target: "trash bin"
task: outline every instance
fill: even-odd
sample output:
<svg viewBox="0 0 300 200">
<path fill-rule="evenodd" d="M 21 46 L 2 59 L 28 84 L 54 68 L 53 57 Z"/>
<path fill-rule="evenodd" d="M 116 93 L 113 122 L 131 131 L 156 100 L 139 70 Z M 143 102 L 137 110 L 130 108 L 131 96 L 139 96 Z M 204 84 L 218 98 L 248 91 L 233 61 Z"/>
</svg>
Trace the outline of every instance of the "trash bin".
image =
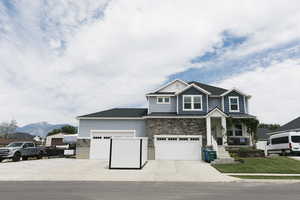
<svg viewBox="0 0 300 200">
<path fill-rule="evenodd" d="M 209 163 L 217 158 L 217 156 L 216 151 L 213 150 L 208 148 L 204 148 L 203 151 L 203 160 Z"/>
</svg>

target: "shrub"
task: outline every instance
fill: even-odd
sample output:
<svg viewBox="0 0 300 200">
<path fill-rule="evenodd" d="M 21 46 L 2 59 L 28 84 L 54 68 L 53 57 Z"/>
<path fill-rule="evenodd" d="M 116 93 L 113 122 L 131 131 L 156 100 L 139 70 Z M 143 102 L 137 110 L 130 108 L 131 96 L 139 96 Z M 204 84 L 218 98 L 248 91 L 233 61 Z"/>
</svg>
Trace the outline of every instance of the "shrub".
<svg viewBox="0 0 300 200">
<path fill-rule="evenodd" d="M 264 157 L 265 155 L 264 156 L 264 151 L 251 148 L 247 147 L 240 147 L 242 148 L 234 149 L 229 149 L 228 151 L 231 155 L 231 156 L 235 158 L 240 157 L 240 158 L 255 157 Z"/>
</svg>

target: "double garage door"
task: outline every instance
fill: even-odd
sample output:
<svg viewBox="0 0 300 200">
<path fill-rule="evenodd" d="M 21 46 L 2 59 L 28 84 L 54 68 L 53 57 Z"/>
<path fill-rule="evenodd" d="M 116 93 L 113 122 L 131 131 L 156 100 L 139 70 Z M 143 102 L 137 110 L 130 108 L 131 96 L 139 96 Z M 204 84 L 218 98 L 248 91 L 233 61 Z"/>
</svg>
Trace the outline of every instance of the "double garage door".
<svg viewBox="0 0 300 200">
<path fill-rule="evenodd" d="M 155 156 L 155 160 L 201 160 L 202 137 L 199 135 L 158 135 L 154 136 Z M 90 156 L 90 159 L 105 160 L 109 160 L 110 146 L 110 137 L 135 137 L 135 130 L 129 130 L 118 131 L 104 130 L 92 130 L 91 133 Z"/>
<path fill-rule="evenodd" d="M 157 135 L 154 137 L 155 155 L 155 159 L 158 160 L 201 160 L 202 135 Z"/>
<path fill-rule="evenodd" d="M 90 159 L 104 160 L 108 160 L 109 159 L 110 147 L 110 138 L 113 137 L 131 137 L 135 136 L 135 130 L 117 130 L 119 131 L 113 130 L 92 130 L 91 133 L 90 155 Z"/>
</svg>

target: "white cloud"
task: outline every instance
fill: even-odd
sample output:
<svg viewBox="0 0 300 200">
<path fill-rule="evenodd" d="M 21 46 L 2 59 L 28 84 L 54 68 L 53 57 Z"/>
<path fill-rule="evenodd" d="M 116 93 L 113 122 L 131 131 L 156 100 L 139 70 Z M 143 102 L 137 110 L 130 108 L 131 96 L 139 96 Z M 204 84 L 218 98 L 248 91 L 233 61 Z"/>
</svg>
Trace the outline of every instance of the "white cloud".
<svg viewBox="0 0 300 200">
<path fill-rule="evenodd" d="M 76 115 L 100 110 L 111 107 L 130 105 L 143 105 L 145 101 L 144 93 L 157 86 L 167 79 L 169 75 L 188 69 L 190 59 L 200 55 L 222 41 L 222 34 L 226 29 L 234 34 L 250 36 L 249 40 L 231 55 L 245 54 L 272 47 L 298 39 L 299 35 L 299 1 L 292 1 L 288 3 L 281 1 L 207 1 L 142 1 L 138 0 L 124 1 L 101 1 L 83 0 L 53 1 L 49 3 L 42 1 L 27 1 L 14 1 L 16 11 L 12 15 L 0 2 L 0 29 L 0 104 L 5 106 L 0 108 L 0 120 L 7 120 L 12 117 L 23 123 L 35 121 L 64 122 L 74 121 Z"/>
<path fill-rule="evenodd" d="M 246 93 L 252 95 L 250 102 L 250 112 L 258 117 L 259 120 L 265 123 L 277 123 L 284 124 L 300 116 L 300 95 L 299 91 L 300 87 L 300 59 L 288 60 L 281 63 L 274 63 L 267 68 L 257 67 L 254 71 L 246 72 L 241 74 L 227 79 L 219 83 L 218 85 L 228 88 L 237 87 Z"/>
</svg>

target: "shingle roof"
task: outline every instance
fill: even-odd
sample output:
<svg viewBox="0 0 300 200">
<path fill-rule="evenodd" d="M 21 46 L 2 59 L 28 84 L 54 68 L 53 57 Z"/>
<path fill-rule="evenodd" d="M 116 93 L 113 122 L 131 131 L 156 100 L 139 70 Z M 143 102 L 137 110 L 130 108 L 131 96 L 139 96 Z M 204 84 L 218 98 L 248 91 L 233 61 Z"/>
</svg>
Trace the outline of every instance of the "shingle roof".
<svg viewBox="0 0 300 200">
<path fill-rule="evenodd" d="M 82 117 L 92 117 L 90 118 L 97 117 L 133 117 L 141 117 L 146 115 L 147 113 L 147 109 L 145 108 L 113 108 L 115 109 L 111 109 L 94 113 L 89 114 L 85 115 L 79 116 L 79 118 Z"/>
<path fill-rule="evenodd" d="M 209 92 L 213 95 L 220 95 L 228 91 L 227 89 L 217 87 L 209 85 L 194 81 L 187 83 L 190 84 L 194 84 Z"/>
<path fill-rule="evenodd" d="M 269 129 L 265 128 L 258 128 L 257 131 L 257 139 L 260 140 L 266 140 L 270 137 L 268 136 L 270 135 L 266 134 L 271 132 Z"/>
<path fill-rule="evenodd" d="M 300 129 L 300 117 L 297 118 L 285 124 L 274 131 L 272 132 L 290 131 L 288 130 Z"/>
</svg>

